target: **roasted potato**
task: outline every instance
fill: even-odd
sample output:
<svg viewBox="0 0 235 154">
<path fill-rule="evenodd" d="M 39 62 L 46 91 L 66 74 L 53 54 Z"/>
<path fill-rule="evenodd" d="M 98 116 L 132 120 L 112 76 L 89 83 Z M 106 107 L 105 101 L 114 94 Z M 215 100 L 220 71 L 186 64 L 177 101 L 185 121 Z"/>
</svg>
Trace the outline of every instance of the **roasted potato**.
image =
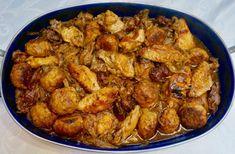
<svg viewBox="0 0 235 154">
<path fill-rule="evenodd" d="M 157 113 L 149 110 L 150 109 L 145 108 L 141 110 L 142 112 L 138 123 L 138 127 L 137 125 L 139 135 L 144 139 L 149 139 L 155 135 L 158 121 Z"/>
<path fill-rule="evenodd" d="M 77 114 L 72 114 L 74 115 L 70 115 L 64 116 L 60 118 L 56 119 L 56 120 L 53 125 L 53 130 L 58 134 L 63 136 L 70 137 L 74 136 L 80 132 L 83 128 L 83 119 L 81 115 Z"/>
<path fill-rule="evenodd" d="M 52 127 L 53 124 L 57 117 L 53 112 L 51 112 L 47 106 L 47 104 L 43 102 L 37 102 L 30 110 L 30 117 L 33 123 L 36 127 L 48 129 Z"/>
<path fill-rule="evenodd" d="M 180 117 L 181 123 L 185 128 L 192 129 L 200 128 L 206 125 L 207 121 L 207 112 L 205 108 L 201 105 L 197 103 L 191 102 L 193 103 L 185 103 L 180 109 L 179 115 Z"/>
<path fill-rule="evenodd" d="M 67 87 L 63 88 L 57 89 L 52 93 L 51 98 L 49 104 L 49 106 L 53 112 L 57 113 L 58 115 L 62 115 L 69 114 L 73 113 L 77 108 L 78 103 L 80 99 L 79 96 L 74 88 L 70 87 Z"/>
<path fill-rule="evenodd" d="M 148 81 L 141 81 L 143 82 L 139 82 L 135 87 L 134 93 L 133 96 L 140 106 L 143 107 L 148 108 L 154 106 L 154 104 L 156 104 L 158 100 L 159 96 L 158 93 L 159 95 L 159 90 L 158 86 Z"/>
<path fill-rule="evenodd" d="M 180 124 L 180 120 L 178 115 L 175 109 L 171 108 L 168 108 L 164 109 L 160 116 L 158 121 L 159 123 L 158 128 L 160 132 L 165 134 L 169 134 L 173 133 L 178 130 Z"/>
</svg>

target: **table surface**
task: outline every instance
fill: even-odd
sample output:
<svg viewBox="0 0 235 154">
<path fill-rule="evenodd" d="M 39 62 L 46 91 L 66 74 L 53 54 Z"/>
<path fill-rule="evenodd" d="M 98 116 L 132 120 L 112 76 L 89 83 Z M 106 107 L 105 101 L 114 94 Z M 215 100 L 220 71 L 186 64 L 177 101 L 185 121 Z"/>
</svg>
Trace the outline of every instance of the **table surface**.
<svg viewBox="0 0 235 154">
<path fill-rule="evenodd" d="M 176 9 L 196 16 L 209 24 L 223 39 L 228 48 L 235 44 L 235 0 L 198 0 L 196 1 L 180 0 L 175 1 L 171 0 L 160 1 L 156 0 L 129 0 L 129 2 L 136 2 L 151 4 Z M 35 0 L 34 1 L 28 0 L 0 0 L 0 49 L 6 49 L 11 39 L 18 30 L 33 18 L 45 12 L 63 7 L 74 5 L 78 5 L 87 3 L 104 2 L 104 0 L 101 1 L 97 0 L 89 0 L 85 1 L 81 0 L 49 0 L 45 1 Z M 67 154 L 76 153 L 87 154 L 92 152 L 77 150 L 64 147 L 43 141 L 29 134 L 22 129 L 11 119 L 6 110 L 1 99 L 0 100 L 0 153 L 3 154 L 19 153 L 30 154 L 32 153 L 37 154 L 48 153 L 52 154 L 63 153 L 69 153 Z M 235 106 L 233 105 L 225 120 L 220 125 L 207 135 L 193 141 L 169 148 L 157 151 L 158 153 L 166 154 L 170 153 L 181 154 L 187 153 L 194 154 L 199 154 L 208 153 L 219 154 L 223 153 L 230 154 L 235 154 L 235 124 L 234 120 L 235 114 Z M 235 53 L 232 57 L 233 61 L 235 60 Z M 150 151 L 149 154 L 155 153 L 156 151 Z"/>
</svg>

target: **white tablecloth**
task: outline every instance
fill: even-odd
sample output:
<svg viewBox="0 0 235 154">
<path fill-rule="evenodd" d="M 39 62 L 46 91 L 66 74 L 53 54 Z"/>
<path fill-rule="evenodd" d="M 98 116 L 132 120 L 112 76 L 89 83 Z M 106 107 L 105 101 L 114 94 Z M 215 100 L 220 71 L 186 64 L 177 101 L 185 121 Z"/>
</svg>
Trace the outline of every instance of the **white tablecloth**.
<svg viewBox="0 0 235 154">
<path fill-rule="evenodd" d="M 223 39 L 228 47 L 235 45 L 235 0 L 199 0 L 195 1 L 183 0 L 176 0 L 178 1 L 170 0 L 161 1 L 155 0 L 128 0 L 131 2 L 138 2 L 158 5 L 175 9 L 192 14 L 198 17 L 209 24 Z M 18 30 L 33 18 L 49 10 L 57 9 L 57 8 L 88 3 L 101 2 L 97 0 L 89 0 L 85 1 L 81 0 L 48 0 L 44 1 L 36 0 L 0 0 L 0 49 L 6 49 L 11 39 Z M 13 154 L 17 153 L 22 154 L 44 154 L 48 153 L 52 154 L 63 153 L 69 153 L 67 154 L 76 153 L 87 154 L 92 152 L 83 151 L 67 148 L 43 141 L 29 134 L 20 128 L 9 116 L 1 100 L 0 101 L 0 154 Z M 235 154 L 235 123 L 234 119 L 235 115 L 235 108 L 234 104 L 225 120 L 217 128 L 207 135 L 188 143 L 157 151 L 147 152 L 150 154 L 156 153 L 156 152 L 164 154 L 172 153 L 179 154 L 201 154 L 205 153 L 222 154 L 222 153 L 229 154 Z M 235 61 L 235 53 L 232 57 Z"/>
</svg>

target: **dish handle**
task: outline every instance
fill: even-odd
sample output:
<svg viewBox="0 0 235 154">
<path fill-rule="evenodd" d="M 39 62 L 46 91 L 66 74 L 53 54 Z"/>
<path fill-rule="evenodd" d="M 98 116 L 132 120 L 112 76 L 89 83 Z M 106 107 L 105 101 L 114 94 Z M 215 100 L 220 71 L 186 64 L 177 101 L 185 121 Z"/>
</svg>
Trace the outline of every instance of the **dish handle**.
<svg viewBox="0 0 235 154">
<path fill-rule="evenodd" d="M 235 53 L 235 45 L 229 48 L 228 49 L 229 53 L 231 54 Z"/>
</svg>

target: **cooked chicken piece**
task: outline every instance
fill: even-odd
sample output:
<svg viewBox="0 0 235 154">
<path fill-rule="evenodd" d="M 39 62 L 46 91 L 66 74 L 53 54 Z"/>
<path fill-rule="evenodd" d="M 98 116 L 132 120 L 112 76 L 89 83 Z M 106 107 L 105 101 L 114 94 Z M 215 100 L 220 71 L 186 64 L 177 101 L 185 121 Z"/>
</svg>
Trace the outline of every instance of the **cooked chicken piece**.
<svg viewBox="0 0 235 154">
<path fill-rule="evenodd" d="M 52 46 L 51 45 L 48 41 L 41 39 L 35 39 L 31 40 L 25 44 L 25 49 L 28 54 L 32 56 L 39 57 L 45 57 L 49 55 L 50 55 L 50 51 L 52 50 Z"/>
<path fill-rule="evenodd" d="M 95 113 L 108 109 L 112 107 L 112 103 L 117 99 L 118 89 L 119 88 L 113 87 L 107 87 L 103 88 L 94 92 L 93 93 L 86 96 L 78 103 L 77 108 L 79 110 L 85 112 L 91 113 Z"/>
<path fill-rule="evenodd" d="M 123 141 L 127 139 L 128 135 L 129 137 L 133 131 L 136 127 L 138 123 L 139 118 L 141 114 L 140 106 L 136 105 L 135 107 L 129 114 L 125 119 L 125 120 L 120 123 L 120 125 L 119 129 L 114 135 L 113 144 L 118 145 L 122 144 Z"/>
<path fill-rule="evenodd" d="M 96 39 L 101 33 L 100 31 L 100 27 L 97 22 L 93 21 L 89 22 L 86 26 L 85 33 L 85 44 L 88 44 L 94 42 Z"/>
<path fill-rule="evenodd" d="M 138 132 L 140 136 L 144 139 L 148 139 L 154 136 L 156 132 L 156 129 L 158 121 L 157 113 L 149 110 L 150 109 L 145 108 L 141 110 L 142 112 L 142 113 L 139 120 L 138 125 Z"/>
<path fill-rule="evenodd" d="M 155 62 L 158 62 L 166 64 L 167 67 L 173 72 L 174 72 L 177 70 L 177 66 L 180 65 L 182 65 L 185 60 L 185 58 L 183 54 L 177 50 L 171 47 L 162 45 L 155 45 L 151 47 L 142 48 L 139 52 L 139 55 L 144 58 L 151 60 Z"/>
<path fill-rule="evenodd" d="M 186 97 L 187 94 L 190 88 L 191 84 L 191 76 L 189 74 L 181 73 L 176 73 L 178 74 L 174 74 L 170 77 L 169 82 L 170 80 L 169 87 L 170 91 L 173 96 L 177 98 L 182 98 Z"/>
<path fill-rule="evenodd" d="M 181 19 L 175 21 L 177 22 L 173 24 L 173 25 L 175 29 L 177 34 L 178 34 L 178 37 L 175 43 L 175 46 L 180 49 L 183 50 L 188 50 L 196 46 L 195 45 L 195 44 L 193 36 L 191 33 L 185 20 L 181 18 Z"/>
<path fill-rule="evenodd" d="M 100 36 L 99 36 L 96 42 L 96 48 L 98 49 L 102 49 L 106 51 L 118 51 L 118 47 L 119 41 L 116 37 L 115 35 L 111 34 L 105 34 Z"/>
<path fill-rule="evenodd" d="M 144 42 L 145 38 L 145 34 L 143 29 L 137 29 L 139 30 L 135 30 L 131 32 L 122 38 L 122 39 L 119 45 L 122 49 L 123 47 L 124 52 L 129 52 L 137 50 L 141 45 Z"/>
<path fill-rule="evenodd" d="M 93 42 L 88 44 L 87 43 L 87 47 L 86 45 L 85 48 L 81 53 L 79 57 L 79 61 L 80 65 L 83 65 L 90 66 L 92 62 L 93 56 L 93 54 L 95 43 Z"/>
<path fill-rule="evenodd" d="M 159 98 L 159 87 L 153 83 L 148 81 L 140 81 L 135 87 L 134 93 L 133 96 L 138 103 L 142 108 L 148 108 L 154 106 L 157 102 Z"/>
<path fill-rule="evenodd" d="M 49 109 L 46 104 L 47 103 L 41 102 L 37 102 L 30 110 L 30 117 L 33 123 L 36 127 L 43 128 L 47 128 L 47 129 L 51 128 L 51 127 L 56 119 L 57 116 L 52 112 Z"/>
<path fill-rule="evenodd" d="M 180 109 L 179 116 L 180 114 L 181 123 L 185 128 L 192 129 L 200 128 L 207 124 L 207 113 L 205 108 L 201 105 L 197 103 L 193 103 L 193 102 L 191 103 L 185 103 Z"/>
<path fill-rule="evenodd" d="M 71 27 L 66 28 L 68 27 L 62 27 L 61 34 L 62 37 L 64 41 L 70 43 L 70 44 L 78 47 L 82 47 L 84 42 L 84 36 L 82 32 L 74 26 L 69 26 Z"/>
<path fill-rule="evenodd" d="M 133 78 L 134 76 L 134 69 L 133 65 L 134 57 L 129 57 L 126 55 L 120 53 L 114 52 L 110 52 L 102 50 L 100 50 L 98 54 L 98 57 L 104 61 L 106 65 L 108 70 L 113 74 L 120 75 L 122 75 L 126 77 Z"/>
<path fill-rule="evenodd" d="M 154 69 L 154 65 L 153 62 L 149 61 L 151 60 L 143 59 L 141 58 L 134 62 L 135 76 L 136 79 L 139 80 L 150 80 L 150 71 L 153 67 Z"/>
<path fill-rule="evenodd" d="M 27 53 L 23 52 L 19 50 L 15 50 L 17 51 L 14 51 L 12 55 L 12 59 L 14 62 L 15 63 L 25 63 L 28 56 Z"/>
<path fill-rule="evenodd" d="M 219 82 L 215 82 L 212 86 L 211 89 L 208 94 L 208 107 L 210 112 L 214 114 L 217 110 L 221 100 L 220 95 L 220 87 Z"/>
<path fill-rule="evenodd" d="M 188 57 L 190 61 L 189 63 L 193 65 L 198 65 L 203 61 L 207 61 L 209 59 L 209 55 L 208 54 L 204 49 L 200 48 L 194 48 L 190 50 L 189 53 L 189 57 Z"/>
<path fill-rule="evenodd" d="M 80 132 L 83 128 L 83 119 L 81 115 L 77 114 L 72 114 L 74 115 L 69 115 L 56 119 L 55 123 L 53 124 L 53 128 L 56 133 L 63 136 L 70 137 L 74 136 Z"/>
<path fill-rule="evenodd" d="M 159 131 L 166 134 L 170 134 L 174 132 L 179 129 L 180 120 L 178 115 L 175 109 L 171 108 L 166 108 L 161 114 L 159 118 Z"/>
<path fill-rule="evenodd" d="M 213 83 L 210 71 L 210 66 L 207 62 L 203 61 L 196 69 L 192 77 L 192 85 L 189 94 L 190 97 L 196 97 L 200 96 L 209 90 L 213 84 Z"/>
<path fill-rule="evenodd" d="M 50 56 L 42 58 L 36 58 L 32 56 L 31 55 L 28 59 L 27 57 L 27 63 L 33 68 L 37 68 L 44 65 L 58 65 L 59 61 L 57 57 L 55 56 Z"/>
<path fill-rule="evenodd" d="M 68 66 L 68 69 L 72 76 L 74 78 L 80 83 L 83 88 L 89 92 L 92 92 L 100 89 L 100 87 L 97 81 L 97 78 L 95 73 L 93 72 L 87 67 L 83 65 L 78 65 L 70 63 Z"/>
<path fill-rule="evenodd" d="M 48 91 L 51 92 L 52 92 L 56 89 L 62 86 L 63 84 L 63 80 L 65 79 L 65 75 L 62 69 L 58 67 L 52 67 L 51 70 L 50 70 L 47 72 L 41 77 L 40 82 L 43 88 Z"/>
<path fill-rule="evenodd" d="M 25 63 L 16 63 L 18 64 L 14 64 L 11 71 L 10 76 L 11 81 L 13 85 L 17 88 L 23 89 L 27 89 L 27 87 L 31 78 L 33 73 L 32 70 L 31 66 L 29 64 Z"/>
<path fill-rule="evenodd" d="M 78 102 L 80 99 L 80 98 L 76 91 L 73 87 L 66 87 L 64 88 L 57 89 L 52 93 L 51 98 L 49 104 L 50 107 L 53 112 L 58 114 L 59 115 L 71 114 L 72 113 L 77 109 Z"/>
<path fill-rule="evenodd" d="M 155 44 L 159 45 L 164 43 L 164 41 L 166 37 L 166 32 L 162 29 L 158 27 L 155 26 L 150 28 L 146 31 L 146 44 L 147 46 L 151 46 Z"/>
<path fill-rule="evenodd" d="M 100 23 L 100 24 L 104 26 L 105 30 L 111 33 L 115 33 L 122 30 L 124 28 L 124 24 L 120 18 L 120 16 L 119 18 L 116 14 L 109 10 L 105 11 L 107 12 L 98 15 L 97 18 L 97 19 Z"/>
<path fill-rule="evenodd" d="M 171 75 L 171 73 L 167 67 L 165 66 L 167 65 L 161 64 L 157 65 L 157 66 L 150 69 L 149 73 L 149 77 L 150 77 L 152 81 L 160 83 L 164 83 L 167 79 L 167 77 Z"/>
</svg>

